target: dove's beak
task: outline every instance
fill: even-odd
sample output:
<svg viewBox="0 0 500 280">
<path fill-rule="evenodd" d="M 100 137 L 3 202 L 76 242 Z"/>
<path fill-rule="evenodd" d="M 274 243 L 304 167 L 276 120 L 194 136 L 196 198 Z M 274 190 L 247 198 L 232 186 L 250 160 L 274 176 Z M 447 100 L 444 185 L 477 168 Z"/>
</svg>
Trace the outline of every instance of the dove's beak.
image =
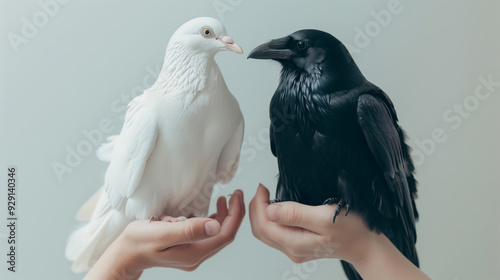
<svg viewBox="0 0 500 280">
<path fill-rule="evenodd" d="M 234 42 L 232 38 L 228 36 L 225 36 L 221 38 L 216 38 L 219 40 L 223 43 L 224 43 L 226 49 L 237 53 L 239 54 L 243 54 L 243 50 L 242 50 L 241 46 L 235 43 Z"/>
</svg>

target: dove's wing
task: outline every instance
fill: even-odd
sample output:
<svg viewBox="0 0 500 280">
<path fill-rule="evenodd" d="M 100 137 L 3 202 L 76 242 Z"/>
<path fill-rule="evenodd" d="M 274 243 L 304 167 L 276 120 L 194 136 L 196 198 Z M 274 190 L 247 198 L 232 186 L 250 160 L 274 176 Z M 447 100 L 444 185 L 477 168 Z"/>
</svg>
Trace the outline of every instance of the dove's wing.
<svg viewBox="0 0 500 280">
<path fill-rule="evenodd" d="M 118 135 L 113 135 L 106 138 L 107 142 L 101 144 L 101 145 L 96 151 L 96 155 L 99 160 L 106 162 L 110 162 L 112 157 L 112 154 L 116 139 L 120 136 Z"/>
<path fill-rule="evenodd" d="M 123 209 L 126 201 L 136 190 L 141 180 L 148 160 L 156 144 L 158 134 L 157 121 L 152 112 L 151 106 L 152 102 L 147 102 L 145 95 L 140 95 L 129 103 L 123 127 L 119 136 L 115 141 L 112 158 L 106 174 L 105 190 L 114 209 Z"/>
<path fill-rule="evenodd" d="M 225 184 L 229 182 L 234 176 L 237 170 L 243 138 L 244 130 L 244 121 L 241 116 L 241 121 L 233 136 L 229 140 L 224 147 L 219 158 L 217 166 L 217 181 Z"/>
</svg>

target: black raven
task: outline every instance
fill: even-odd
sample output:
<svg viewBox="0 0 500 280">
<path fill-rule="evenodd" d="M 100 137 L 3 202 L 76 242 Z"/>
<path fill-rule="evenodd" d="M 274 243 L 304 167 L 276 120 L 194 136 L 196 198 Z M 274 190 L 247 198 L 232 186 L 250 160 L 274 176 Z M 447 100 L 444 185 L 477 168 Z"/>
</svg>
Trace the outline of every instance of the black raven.
<svg viewBox="0 0 500 280">
<path fill-rule="evenodd" d="M 401 252 L 415 265 L 419 265 L 415 244 L 416 240 L 415 221 L 419 218 L 414 201 L 417 192 L 413 165 L 403 131 L 399 126 L 397 116 L 392 102 L 383 90 L 366 80 L 346 48 L 340 41 L 328 33 L 317 30 L 300 30 L 288 36 L 270 41 L 255 48 L 248 57 L 256 59 L 274 59 L 282 64 L 280 83 L 270 103 L 270 139 L 272 152 L 278 158 L 279 176 L 276 201 L 295 201 L 310 205 L 317 205 L 338 203 L 334 216 L 333 222 L 344 206 L 348 215 L 349 209 L 358 211 L 370 229 L 384 233 Z M 350 263 L 341 262 L 349 279 L 362 279 Z"/>
</svg>

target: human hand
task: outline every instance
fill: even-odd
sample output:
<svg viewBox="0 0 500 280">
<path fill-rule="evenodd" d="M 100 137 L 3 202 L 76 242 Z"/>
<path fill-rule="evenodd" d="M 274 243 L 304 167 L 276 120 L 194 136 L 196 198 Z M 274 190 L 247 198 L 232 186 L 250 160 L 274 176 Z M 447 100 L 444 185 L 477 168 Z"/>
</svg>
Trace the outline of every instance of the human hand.
<svg viewBox="0 0 500 280">
<path fill-rule="evenodd" d="M 334 225 L 333 220 L 336 205 L 309 206 L 293 202 L 283 202 L 270 205 L 269 198 L 269 191 L 263 185 L 259 185 L 257 192 L 249 206 L 249 215 L 254 236 L 266 244 L 285 253 L 293 262 L 300 263 L 315 259 L 326 258 L 335 258 L 347 261 L 352 264 L 364 279 L 376 280 L 381 279 L 387 280 L 392 279 L 430 279 L 401 254 L 384 234 L 378 234 L 369 230 L 360 216 L 354 211 L 350 211 L 348 216 L 338 216 Z"/>
<path fill-rule="evenodd" d="M 173 222 L 138 220 L 130 223 L 124 231 L 105 252 L 84 279 L 138 279 L 145 269 L 153 267 L 169 267 L 189 271 L 196 269 L 203 261 L 209 258 L 233 241 L 245 214 L 243 195 L 242 190 L 236 190 L 229 201 L 229 210 L 226 205 L 226 197 L 220 197 L 217 202 L 217 213 L 208 218 L 190 218 L 185 221 Z"/>
<path fill-rule="evenodd" d="M 364 249 L 366 242 L 377 235 L 370 231 L 356 212 L 351 211 L 348 216 L 339 216 L 333 225 L 333 217 L 336 205 L 309 206 L 293 202 L 286 202 L 269 204 L 269 191 L 261 184 L 249 206 L 249 212 L 252 229 L 254 236 L 266 244 L 285 253 L 291 260 L 298 263 L 321 258 L 336 258 L 346 260 L 351 262 L 356 260 Z"/>
</svg>

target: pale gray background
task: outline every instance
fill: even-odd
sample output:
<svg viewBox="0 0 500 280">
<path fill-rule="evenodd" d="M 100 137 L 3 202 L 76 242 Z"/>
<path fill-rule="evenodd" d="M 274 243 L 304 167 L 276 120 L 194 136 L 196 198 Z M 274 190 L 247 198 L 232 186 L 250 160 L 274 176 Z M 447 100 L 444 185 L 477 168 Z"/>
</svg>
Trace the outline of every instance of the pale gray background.
<svg viewBox="0 0 500 280">
<path fill-rule="evenodd" d="M 185 21 L 198 16 L 219 17 L 211 1 L 69 1 L 16 53 L 6 36 L 11 32 L 21 34 L 23 16 L 31 19 L 33 15 L 42 10 L 37 1 L 2 0 L 0 10 L 1 33 L 0 90 L 0 150 L 1 182 L 5 182 L 6 165 L 18 165 L 19 184 L 18 273 L 7 273 L 5 262 L 5 183 L 0 183 L 0 279 L 81 279 L 70 271 L 70 263 L 64 257 L 65 241 L 75 224 L 73 217 L 78 209 L 102 183 L 106 165 L 96 158 L 93 152 L 59 182 L 51 166 L 54 161 L 65 163 L 66 145 L 75 148 L 84 138 L 82 130 L 94 130 L 102 119 L 111 119 L 118 133 L 124 112 L 112 111 L 112 103 L 124 95 L 129 97 L 146 76 L 148 85 L 157 77 L 146 70 L 161 67 L 165 48 L 173 31 Z M 417 203 L 421 216 L 417 246 L 423 270 L 434 279 L 496 279 L 500 273 L 500 208 L 499 167 L 500 87 L 455 129 L 443 119 L 443 114 L 473 94 L 481 76 L 500 81 L 499 1 L 419 1 L 401 0 L 402 9 L 354 58 L 368 79 L 383 88 L 395 103 L 402 124 L 411 139 L 410 144 L 416 149 L 415 140 L 429 139 L 434 129 L 441 128 L 448 138 L 418 165 L 419 196 Z M 354 45 L 355 27 L 363 29 L 374 20 L 371 13 L 386 9 L 388 1 L 276 1 L 220 0 L 234 5 L 233 9 L 222 14 L 228 33 L 244 48 L 246 55 L 254 47 L 270 39 L 283 36 L 301 28 L 318 28 L 332 33 L 345 43 Z M 245 142 L 241 162 L 241 171 L 229 185 L 223 187 L 219 193 L 225 195 L 242 187 L 247 205 L 260 181 L 274 191 L 277 169 L 267 141 L 268 105 L 277 83 L 280 66 L 269 61 L 249 61 L 243 56 L 232 53 L 221 53 L 216 57 L 229 87 L 239 101 L 246 120 Z M 310 272 L 301 278 L 284 277 L 294 264 L 281 253 L 262 244 L 253 237 L 247 216 L 234 243 L 191 273 L 170 269 L 153 269 L 144 273 L 143 279 L 306 279 L 346 279 L 336 260 L 314 262 L 300 267 Z"/>
</svg>

